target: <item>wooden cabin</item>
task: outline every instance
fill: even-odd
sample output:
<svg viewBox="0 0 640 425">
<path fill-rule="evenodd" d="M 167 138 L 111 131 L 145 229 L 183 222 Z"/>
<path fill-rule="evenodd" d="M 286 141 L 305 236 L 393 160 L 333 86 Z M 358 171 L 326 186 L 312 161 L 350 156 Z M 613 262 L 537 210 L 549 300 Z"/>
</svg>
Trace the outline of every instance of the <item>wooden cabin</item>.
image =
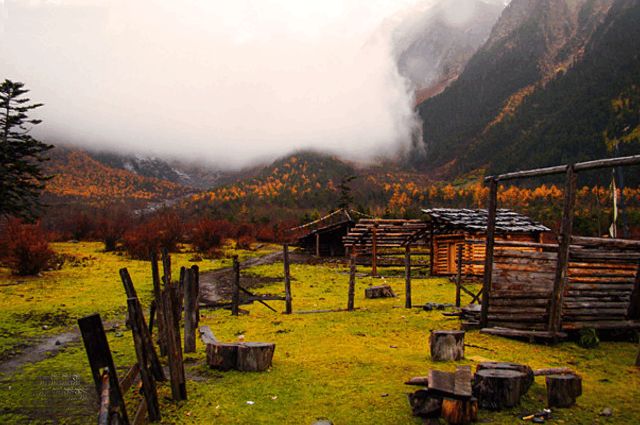
<svg viewBox="0 0 640 425">
<path fill-rule="evenodd" d="M 318 256 L 331 257 L 345 255 L 345 249 L 342 240 L 356 224 L 355 216 L 363 215 L 355 211 L 343 209 L 339 209 L 317 220 L 313 221 L 289 230 L 297 235 L 295 246 L 302 248 L 307 253 Z"/>
<path fill-rule="evenodd" d="M 453 275 L 457 273 L 457 250 L 462 248 L 463 271 L 464 275 L 482 276 L 484 271 L 486 233 L 488 217 L 486 210 L 455 209 L 435 208 L 423 210 L 426 215 L 426 220 L 431 223 L 432 231 L 431 245 L 432 259 L 432 275 L 440 276 L 447 275 Z M 550 232 L 549 228 L 525 216 L 506 209 L 498 209 L 496 217 L 496 240 L 540 243 L 544 232 Z M 521 250 L 531 250 L 534 248 L 520 247 Z"/>
</svg>

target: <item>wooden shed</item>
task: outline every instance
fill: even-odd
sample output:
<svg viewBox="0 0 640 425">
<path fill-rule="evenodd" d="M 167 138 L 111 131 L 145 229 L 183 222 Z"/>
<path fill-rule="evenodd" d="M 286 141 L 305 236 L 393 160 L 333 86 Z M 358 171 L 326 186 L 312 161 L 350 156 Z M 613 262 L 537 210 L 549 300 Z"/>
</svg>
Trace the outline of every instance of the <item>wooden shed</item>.
<svg viewBox="0 0 640 425">
<path fill-rule="evenodd" d="M 469 275 L 482 276 L 484 271 L 485 247 L 488 217 L 487 210 L 435 208 L 423 210 L 432 229 L 431 247 L 432 257 L 432 275 L 454 275 L 457 271 L 457 250 L 462 248 L 463 268 L 463 273 Z M 507 209 L 498 209 L 496 219 L 496 240 L 541 243 L 541 234 L 551 231 L 548 227 L 534 221 L 530 218 Z M 530 250 L 534 249 L 522 246 L 520 250 Z"/>
<path fill-rule="evenodd" d="M 306 252 L 319 256 L 325 256 L 329 257 L 345 255 L 345 249 L 342 240 L 356 224 L 356 217 L 364 216 L 364 214 L 351 210 L 339 209 L 321 218 L 298 227 L 290 229 L 290 232 L 297 236 L 295 246 L 303 248 Z"/>
</svg>

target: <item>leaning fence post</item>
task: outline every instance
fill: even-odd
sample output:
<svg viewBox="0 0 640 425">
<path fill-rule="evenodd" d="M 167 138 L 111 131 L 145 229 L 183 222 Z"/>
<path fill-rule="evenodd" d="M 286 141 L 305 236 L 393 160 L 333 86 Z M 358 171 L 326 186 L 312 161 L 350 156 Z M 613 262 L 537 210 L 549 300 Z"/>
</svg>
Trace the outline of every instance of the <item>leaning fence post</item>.
<svg viewBox="0 0 640 425">
<path fill-rule="evenodd" d="M 233 261 L 234 283 L 233 288 L 232 311 L 232 315 L 238 316 L 239 312 L 240 294 L 240 267 L 237 255 L 233 255 Z"/>
<path fill-rule="evenodd" d="M 290 272 L 289 255 L 288 244 L 283 244 L 283 258 L 284 272 L 285 294 L 286 310 L 286 314 L 292 314 L 292 297 L 291 293 Z"/>
</svg>

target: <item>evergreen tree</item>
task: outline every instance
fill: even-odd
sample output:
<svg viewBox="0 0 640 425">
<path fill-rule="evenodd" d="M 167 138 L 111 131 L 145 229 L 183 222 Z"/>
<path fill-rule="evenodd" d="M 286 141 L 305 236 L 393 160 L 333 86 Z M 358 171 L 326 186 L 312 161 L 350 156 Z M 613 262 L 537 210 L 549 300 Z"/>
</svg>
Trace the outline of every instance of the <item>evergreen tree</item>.
<svg viewBox="0 0 640 425">
<path fill-rule="evenodd" d="M 355 175 L 349 175 L 343 177 L 338 187 L 340 191 L 340 196 L 338 202 L 338 208 L 348 210 L 354 199 L 351 193 L 350 183 L 358 177 Z"/>
<path fill-rule="evenodd" d="M 0 86 L 0 216 L 12 216 L 32 220 L 38 216 L 42 205 L 39 199 L 40 193 L 44 186 L 44 182 L 50 178 L 44 175 L 41 166 L 42 162 L 49 159 L 43 155 L 54 146 L 40 142 L 30 135 L 30 129 L 42 121 L 35 119 L 30 119 L 27 113 L 43 104 L 30 104 L 30 99 L 23 96 L 28 92 L 23 83 L 5 80 Z"/>
</svg>

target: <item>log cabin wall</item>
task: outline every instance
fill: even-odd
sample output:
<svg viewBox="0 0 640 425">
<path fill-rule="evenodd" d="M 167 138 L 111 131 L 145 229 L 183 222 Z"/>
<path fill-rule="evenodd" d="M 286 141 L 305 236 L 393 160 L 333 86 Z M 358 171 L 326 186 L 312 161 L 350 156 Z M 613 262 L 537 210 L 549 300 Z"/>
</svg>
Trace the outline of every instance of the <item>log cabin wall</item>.
<svg viewBox="0 0 640 425">
<path fill-rule="evenodd" d="M 610 329 L 620 329 L 640 326 L 638 314 L 640 285 L 640 241 L 609 240 L 597 238 L 574 238 L 570 247 L 570 255 L 568 281 L 564 291 L 562 311 L 562 329 L 571 331 L 583 328 Z M 529 246 L 529 250 L 520 250 L 510 246 L 502 246 L 497 242 L 494 258 L 488 316 L 489 326 L 497 326 L 515 329 L 547 330 L 557 257 L 557 245 L 541 244 L 536 248 Z"/>
</svg>

